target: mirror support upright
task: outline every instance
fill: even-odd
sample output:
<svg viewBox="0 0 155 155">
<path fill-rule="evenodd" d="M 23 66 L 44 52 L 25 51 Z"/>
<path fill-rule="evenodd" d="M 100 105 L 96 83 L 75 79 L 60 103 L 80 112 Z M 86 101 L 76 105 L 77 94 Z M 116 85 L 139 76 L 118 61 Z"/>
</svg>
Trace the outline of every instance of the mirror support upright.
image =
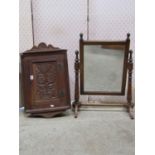
<svg viewBox="0 0 155 155">
<path fill-rule="evenodd" d="M 75 71 L 75 92 L 74 96 L 75 94 L 74 98 L 75 96 L 75 101 L 73 103 L 73 108 L 72 108 L 75 114 L 75 118 L 77 118 L 78 114 L 79 106 L 80 106 L 79 97 L 79 51 L 76 51 L 75 54 L 76 55 L 74 67 Z"/>
<path fill-rule="evenodd" d="M 132 102 L 132 76 L 133 64 L 132 55 L 133 51 L 131 50 L 129 51 L 128 66 L 128 86 L 127 95 L 128 109 L 129 115 L 131 119 L 134 119 L 133 113 L 132 113 L 134 105 Z"/>
<path fill-rule="evenodd" d="M 79 60 L 79 51 L 76 51 L 75 54 L 76 55 L 74 67 L 75 71 L 75 92 L 74 96 L 75 95 L 74 97 L 75 99 L 73 103 L 73 108 L 72 108 L 74 112 L 74 117 L 77 118 L 78 116 L 78 112 L 81 105 L 81 103 L 79 101 L 79 95 L 80 95 L 79 91 L 81 88 L 79 90 L 79 76 L 82 76 L 80 75 L 79 75 L 80 67 L 80 63 L 81 57 Z M 79 46 L 81 52 L 82 45 L 81 43 L 83 40 L 83 35 L 81 32 L 80 37 L 80 41 L 79 39 L 80 43 L 80 48 Z M 81 78 L 80 79 L 81 81 Z"/>
</svg>

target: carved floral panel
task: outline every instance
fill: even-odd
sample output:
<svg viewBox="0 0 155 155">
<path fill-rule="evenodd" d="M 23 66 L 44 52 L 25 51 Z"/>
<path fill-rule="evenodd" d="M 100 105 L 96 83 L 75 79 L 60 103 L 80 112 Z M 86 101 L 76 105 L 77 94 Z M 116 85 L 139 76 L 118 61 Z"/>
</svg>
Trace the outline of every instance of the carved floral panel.
<svg viewBox="0 0 155 155">
<path fill-rule="evenodd" d="M 35 101 L 39 100 L 37 101 L 45 100 L 43 101 L 50 100 L 57 97 L 57 91 L 56 87 L 57 87 L 56 77 L 57 71 L 56 66 L 56 62 L 54 61 L 52 62 L 41 62 L 33 64 L 34 83 L 34 88 L 33 86 L 34 93 L 33 98 Z"/>
</svg>

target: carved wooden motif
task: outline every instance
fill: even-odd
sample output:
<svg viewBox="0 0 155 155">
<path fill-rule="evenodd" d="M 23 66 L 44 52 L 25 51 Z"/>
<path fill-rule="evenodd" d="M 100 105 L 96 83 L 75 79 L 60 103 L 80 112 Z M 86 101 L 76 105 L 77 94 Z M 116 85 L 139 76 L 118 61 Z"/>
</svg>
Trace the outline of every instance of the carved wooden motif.
<svg viewBox="0 0 155 155">
<path fill-rule="evenodd" d="M 34 46 L 30 49 L 32 50 L 29 50 L 30 52 L 34 50 L 36 51 L 41 50 L 48 50 L 46 49 L 50 50 L 59 49 L 58 47 L 54 47 L 54 46 L 50 44 L 48 45 L 45 44 L 47 43 L 41 42 L 38 46 Z"/>
<path fill-rule="evenodd" d="M 38 63 L 34 64 L 34 75 L 36 75 L 35 86 L 35 96 L 34 100 L 49 100 L 54 97 L 57 97 L 57 92 L 56 87 L 57 89 L 56 84 L 57 86 L 56 79 L 56 63 L 54 62 L 46 62 L 44 63 Z"/>
</svg>

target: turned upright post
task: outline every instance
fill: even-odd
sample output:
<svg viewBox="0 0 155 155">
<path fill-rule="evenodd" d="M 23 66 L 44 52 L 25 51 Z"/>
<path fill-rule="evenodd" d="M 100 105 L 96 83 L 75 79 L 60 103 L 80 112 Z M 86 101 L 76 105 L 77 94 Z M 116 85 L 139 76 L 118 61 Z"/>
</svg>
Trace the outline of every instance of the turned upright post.
<svg viewBox="0 0 155 155">
<path fill-rule="evenodd" d="M 79 101 L 79 53 L 77 50 L 75 53 L 76 57 L 75 62 L 75 67 L 74 65 L 75 69 L 75 103 L 78 103 Z"/>
<path fill-rule="evenodd" d="M 76 51 L 75 54 L 76 55 L 74 67 L 75 71 L 75 92 L 74 97 L 75 99 L 73 103 L 73 108 L 75 116 L 76 119 L 78 115 L 79 100 L 79 51 Z"/>
<path fill-rule="evenodd" d="M 132 120 L 134 117 L 132 113 L 133 104 L 132 103 L 132 76 L 133 64 L 132 55 L 133 51 L 131 50 L 129 51 L 128 66 L 128 83 L 127 96 L 128 108 L 129 114 Z"/>
</svg>

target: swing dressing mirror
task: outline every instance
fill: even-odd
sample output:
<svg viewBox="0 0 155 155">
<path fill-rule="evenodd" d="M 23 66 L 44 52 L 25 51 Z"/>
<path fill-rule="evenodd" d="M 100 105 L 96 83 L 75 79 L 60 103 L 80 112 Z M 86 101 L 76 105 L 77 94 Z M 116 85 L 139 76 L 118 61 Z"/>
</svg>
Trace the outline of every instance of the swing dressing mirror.
<svg viewBox="0 0 155 155">
<path fill-rule="evenodd" d="M 79 100 L 80 94 L 85 95 L 123 95 L 127 94 L 127 103 L 120 104 L 127 107 L 129 114 L 132 119 L 134 118 L 132 112 L 134 105 L 132 102 L 132 71 L 133 67 L 132 56 L 132 52 L 129 48 L 130 42 L 130 34 L 127 34 L 126 40 L 120 41 L 94 41 L 86 40 L 88 41 L 83 40 L 83 34 L 80 34 L 80 39 L 79 43 L 80 47 L 80 51 L 81 52 L 76 51 L 75 68 L 75 99 L 73 103 L 73 109 L 75 113 L 75 118 L 77 118 L 79 108 L 83 105 L 88 105 L 86 104 L 82 104 Z M 79 52 L 81 57 L 79 59 Z M 127 82 L 127 87 L 125 86 Z M 117 105 L 116 103 L 112 105 Z"/>
</svg>

